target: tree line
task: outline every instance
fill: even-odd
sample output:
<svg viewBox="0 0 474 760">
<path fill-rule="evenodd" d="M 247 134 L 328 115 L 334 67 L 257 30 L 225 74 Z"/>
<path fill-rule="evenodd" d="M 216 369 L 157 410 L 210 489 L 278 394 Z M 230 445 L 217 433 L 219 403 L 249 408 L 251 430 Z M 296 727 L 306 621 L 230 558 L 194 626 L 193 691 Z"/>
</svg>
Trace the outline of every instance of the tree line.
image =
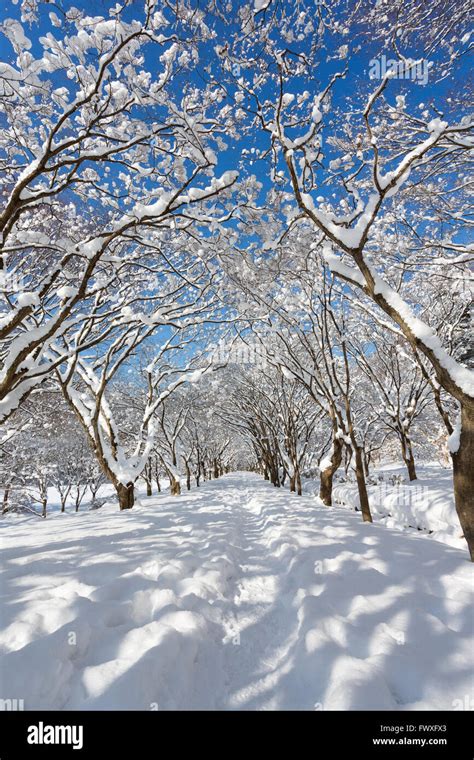
<svg viewBox="0 0 474 760">
<path fill-rule="evenodd" d="M 300 492 L 305 459 L 317 449 L 323 503 L 330 504 L 333 478 L 345 457 L 353 463 L 363 518 L 371 520 L 366 480 L 371 458 L 388 440 L 397 439 L 411 481 L 417 476 L 411 433 L 433 414 L 451 456 L 457 514 L 472 555 L 474 551 L 473 456 L 474 419 L 470 276 L 471 247 L 467 240 L 472 132 L 465 78 L 468 14 L 463 2 L 452 3 L 448 15 L 444 3 L 403 2 L 330 4 L 260 2 L 202 9 L 192 2 L 158 8 L 153 0 L 113 6 L 105 16 L 92 16 L 73 6 L 58 4 L 53 11 L 31 0 L 1 26 L 10 48 L 0 69 L 2 200 L 0 217 L 2 285 L 0 407 L 5 462 L 26 449 L 28 437 L 37 424 L 44 433 L 41 404 L 58 397 L 79 426 L 102 475 L 115 489 L 121 508 L 133 507 L 134 485 L 157 457 L 176 493 L 179 489 L 177 441 L 191 419 L 176 400 L 220 372 L 223 396 L 234 401 L 230 411 L 216 398 L 216 430 L 233 430 L 266 476 L 275 481 L 288 476 L 290 487 Z M 244 345 L 265 361 L 264 379 L 255 381 L 252 369 L 235 392 L 222 346 Z M 390 48 L 401 65 L 375 79 L 359 73 Z M 429 88 L 415 86 L 413 48 L 429 67 Z M 327 438 L 315 444 L 312 436 L 323 427 Z M 278 435 L 270 427 L 278 419 Z"/>
</svg>

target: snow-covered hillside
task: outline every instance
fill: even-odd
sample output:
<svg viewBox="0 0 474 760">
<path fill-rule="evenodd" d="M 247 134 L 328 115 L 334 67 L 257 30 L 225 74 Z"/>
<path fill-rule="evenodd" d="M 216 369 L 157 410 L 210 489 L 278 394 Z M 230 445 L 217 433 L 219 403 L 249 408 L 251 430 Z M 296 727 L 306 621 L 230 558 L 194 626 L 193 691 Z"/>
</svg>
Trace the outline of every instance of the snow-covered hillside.
<svg viewBox="0 0 474 760">
<path fill-rule="evenodd" d="M 20 517 L 4 520 L 0 526 L 4 557 L 0 579 L 1 602 L 0 669 L 3 697 L 24 699 L 26 709 L 285 709 L 455 709 L 473 698 L 472 598 L 473 570 L 466 552 L 413 533 L 401 533 L 381 525 L 363 523 L 356 512 L 320 506 L 312 496 L 297 497 L 248 473 L 236 473 L 208 483 L 180 497 L 144 497 L 132 510 L 120 512 L 114 504 L 93 512 L 53 515 L 45 521 Z"/>
</svg>

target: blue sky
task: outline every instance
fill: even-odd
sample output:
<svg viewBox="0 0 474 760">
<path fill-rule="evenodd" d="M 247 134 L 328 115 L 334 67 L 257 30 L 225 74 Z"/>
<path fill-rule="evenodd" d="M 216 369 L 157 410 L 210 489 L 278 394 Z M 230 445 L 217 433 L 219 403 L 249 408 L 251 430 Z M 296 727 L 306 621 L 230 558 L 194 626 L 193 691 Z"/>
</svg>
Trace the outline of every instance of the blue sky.
<svg viewBox="0 0 474 760">
<path fill-rule="evenodd" d="M 389 46 L 364 35 L 364 25 L 359 25 L 348 34 L 325 35 L 315 68 L 305 80 L 294 78 L 288 83 L 288 91 L 295 94 L 306 89 L 313 96 L 323 89 L 334 73 L 349 68 L 345 79 L 339 81 L 333 89 L 332 106 L 337 113 L 338 109 L 350 114 L 354 122 L 358 122 L 368 94 L 378 83 L 370 78 L 369 73 L 374 67 L 374 60 L 379 62 L 382 70 L 394 57 Z M 415 114 L 428 113 L 430 118 L 438 115 L 431 104 L 444 113 L 448 112 L 450 121 L 460 117 L 455 101 L 456 95 L 468 84 L 470 71 L 467 57 L 462 58 L 457 68 L 455 80 L 452 75 L 439 81 L 440 65 L 436 56 L 430 61 L 431 69 L 422 68 L 422 75 L 411 79 L 393 79 L 386 90 L 387 101 L 394 105 L 398 95 L 404 94 L 408 111 Z M 217 173 L 237 168 L 244 174 L 255 174 L 263 186 L 264 194 L 271 186 L 269 162 L 255 161 L 255 156 L 250 152 L 243 156 L 242 150 L 262 149 L 268 146 L 268 136 L 256 130 L 241 135 L 237 141 L 226 139 L 229 148 L 219 154 Z M 217 72 L 215 46 L 225 44 L 235 30 L 235 26 L 216 19 L 208 21 L 215 27 L 216 37 L 212 42 L 203 44 L 200 51 L 201 61 L 195 70 L 184 72 L 175 79 L 170 88 L 172 96 L 179 100 L 184 80 L 198 86 L 209 77 L 208 65 Z M 52 12 L 60 16 L 59 4 L 40 2 L 38 8 L 38 21 L 31 24 L 25 24 L 25 31 L 32 43 L 31 54 L 41 56 L 40 37 L 49 32 L 56 36 L 64 33 L 52 25 L 50 18 Z M 90 16 L 108 15 L 116 5 L 116 0 L 76 0 L 73 5 Z M 324 160 L 326 165 L 334 155 L 328 139 L 342 127 L 337 119 L 332 121 L 330 113 L 323 121 L 322 132 Z M 0 23 L 8 18 L 20 19 L 20 4 L 3 3 L 0 12 Z M 16 56 L 8 40 L 0 33 L 0 53 L 3 60 L 13 64 Z M 136 0 L 124 12 L 125 20 L 143 18 L 143 4 Z M 157 54 L 152 45 L 145 49 L 145 68 L 158 72 Z M 73 83 L 61 72 L 55 75 L 55 86 L 74 87 Z M 423 55 L 420 49 L 410 48 L 407 52 L 416 59 Z M 308 41 L 293 45 L 299 51 L 308 52 Z M 273 34 L 276 46 L 286 45 L 276 30 Z M 334 192 L 334 188 L 321 188 L 321 194 L 324 198 Z M 293 7 L 289 1 L 280 3 L 282 9 Z M 236 89 L 229 85 L 228 90 L 231 99 Z M 233 9 L 243 5 L 233 1 Z M 342 46 L 350 48 L 346 57 Z M 200 7 L 200 3 L 195 1 L 195 8 Z M 337 16 L 337 3 L 333 9 Z"/>
</svg>

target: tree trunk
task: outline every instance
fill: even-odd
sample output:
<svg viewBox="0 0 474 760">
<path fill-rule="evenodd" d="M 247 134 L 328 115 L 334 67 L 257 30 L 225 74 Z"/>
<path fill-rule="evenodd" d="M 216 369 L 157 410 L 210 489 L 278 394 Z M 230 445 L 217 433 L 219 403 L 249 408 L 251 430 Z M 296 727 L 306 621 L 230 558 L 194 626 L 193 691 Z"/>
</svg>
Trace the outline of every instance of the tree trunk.
<svg viewBox="0 0 474 760">
<path fill-rule="evenodd" d="M 188 491 L 191 490 L 191 474 L 192 476 L 190 465 L 189 467 L 189 462 L 183 455 L 182 458 L 184 465 L 186 476 L 186 488 Z"/>
<path fill-rule="evenodd" d="M 471 560 L 474 561 L 474 406 L 461 405 L 461 430 L 458 450 L 452 454 L 454 489 L 456 510 L 461 527 L 470 552 Z"/>
<path fill-rule="evenodd" d="M 334 438 L 332 444 L 332 454 L 330 459 L 331 464 L 322 471 L 320 475 L 320 486 L 319 497 L 326 506 L 332 506 L 332 496 L 333 478 L 341 463 L 342 459 L 343 444 L 339 438 Z"/>
<path fill-rule="evenodd" d="M 403 459 L 405 463 L 407 468 L 410 482 L 411 481 L 417 480 L 417 476 L 415 466 L 415 462 L 412 448 L 410 439 L 406 435 L 402 434 L 401 439 L 402 453 Z"/>
<path fill-rule="evenodd" d="M 369 475 L 369 471 L 371 459 L 371 454 L 370 452 L 368 453 L 364 453 L 364 460 L 365 472 L 367 478 Z"/>
<path fill-rule="evenodd" d="M 10 484 L 9 484 L 5 486 L 3 497 L 3 502 L 2 513 L 5 514 L 8 510 L 8 505 L 10 490 Z"/>
<path fill-rule="evenodd" d="M 219 476 L 219 472 L 218 463 L 217 459 L 214 459 L 213 464 L 213 469 L 214 479 L 217 479 Z"/>
<path fill-rule="evenodd" d="M 156 457 L 155 461 L 155 465 L 154 470 L 155 480 L 157 487 L 158 494 L 159 493 L 161 493 L 160 477 L 158 460 Z"/>
<path fill-rule="evenodd" d="M 272 484 L 276 487 L 280 487 L 279 469 L 277 464 L 273 461 L 271 465 L 271 480 Z"/>
<path fill-rule="evenodd" d="M 417 480 L 417 476 L 415 466 L 414 458 L 412 454 L 411 454 L 406 463 L 409 475 L 409 480 L 412 481 Z"/>
<path fill-rule="evenodd" d="M 364 469 L 362 449 L 358 446 L 354 445 L 356 466 L 356 476 L 361 510 L 364 522 L 372 522 L 372 518 L 366 485 Z"/>
<path fill-rule="evenodd" d="M 296 476 L 297 495 L 300 496 L 302 495 L 302 488 L 301 475 L 298 469 Z"/>
<path fill-rule="evenodd" d="M 292 476 L 290 476 L 290 492 L 295 492 L 296 490 L 296 480 L 294 475 Z"/>
<path fill-rule="evenodd" d="M 152 463 L 149 459 L 145 467 L 143 473 L 143 477 L 145 481 L 146 485 L 146 495 L 151 498 L 152 494 Z"/>
<path fill-rule="evenodd" d="M 134 504 L 134 483 L 129 483 L 125 485 L 121 483 L 117 483 L 115 486 L 117 493 L 119 502 L 120 510 L 124 510 L 132 508 Z"/>
<path fill-rule="evenodd" d="M 176 479 L 172 477 L 170 480 L 170 492 L 173 496 L 182 494 L 181 493 L 181 486 L 179 480 Z"/>
<path fill-rule="evenodd" d="M 47 498 L 43 497 L 45 498 L 42 498 L 42 517 L 45 518 L 46 518 L 47 512 Z"/>
<path fill-rule="evenodd" d="M 346 446 L 345 457 L 345 475 L 347 478 L 349 470 L 349 469 L 352 459 L 353 452 L 351 446 Z"/>
</svg>

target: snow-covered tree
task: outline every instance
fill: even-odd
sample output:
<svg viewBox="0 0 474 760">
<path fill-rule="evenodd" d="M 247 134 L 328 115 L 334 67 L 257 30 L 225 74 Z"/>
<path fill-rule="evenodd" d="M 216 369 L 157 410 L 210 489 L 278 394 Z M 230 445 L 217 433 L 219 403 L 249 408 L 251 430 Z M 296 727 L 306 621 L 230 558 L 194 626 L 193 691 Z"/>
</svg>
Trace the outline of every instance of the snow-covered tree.
<svg viewBox="0 0 474 760">
<path fill-rule="evenodd" d="M 449 278 L 455 266 L 465 283 L 471 250 L 464 232 L 468 217 L 468 169 L 472 144 L 472 122 L 466 110 L 468 99 L 462 73 L 469 40 L 466 11 L 456 2 L 453 17 L 442 2 L 426 8 L 426 4 L 411 2 L 413 17 L 381 2 L 376 10 L 344 3 L 334 10 L 322 2 L 313 22 L 303 8 L 265 3 L 241 13 L 241 24 L 221 53 L 221 69 L 234 93 L 236 119 L 245 135 L 258 134 L 248 155 L 248 163 L 262 162 L 274 186 L 267 203 L 270 208 L 277 193 L 284 197 L 280 236 L 266 229 L 261 236 L 264 250 L 276 249 L 287 228 L 312 229 L 315 246 L 321 249 L 321 262 L 360 301 L 367 304 L 394 326 L 427 365 L 439 387 L 457 402 L 461 414 L 450 442 L 458 518 L 474 558 L 473 450 L 474 430 L 474 383 L 472 371 L 452 354 L 443 333 L 428 319 L 422 319 L 412 280 L 422 281 L 445 272 Z M 433 68 L 439 81 L 448 76 L 459 76 L 459 92 L 450 98 L 439 83 L 439 99 L 424 103 L 421 88 L 408 90 L 407 83 L 425 83 Z M 360 80 L 357 51 L 362 38 L 369 39 L 365 61 L 366 80 Z M 329 45 L 333 64 L 317 77 Z M 402 242 L 398 231 L 405 220 L 412 233 Z M 395 65 L 386 65 L 385 46 L 392 47 Z M 433 198 L 434 208 L 427 213 L 427 195 Z M 346 39 L 338 48 L 335 41 L 341 35 Z M 413 32 L 418 23 L 424 30 L 418 35 Z"/>
<path fill-rule="evenodd" d="M 206 229 L 233 214 L 233 207 L 218 206 L 214 199 L 235 183 L 236 172 L 216 173 L 216 152 L 221 140 L 221 96 L 212 86 L 196 88 L 190 78 L 199 57 L 199 43 L 211 35 L 199 14 L 155 9 L 152 1 L 134 7 L 137 15 L 129 21 L 126 7 L 112 7 L 106 17 L 90 16 L 74 7 L 48 15 L 40 5 L 41 23 L 49 28 L 33 47 L 20 20 L 8 18 L 1 28 L 11 43 L 11 53 L 0 68 L 0 100 L 3 116 L 1 131 L 1 174 L 3 205 L 0 213 L 2 294 L 0 403 L 2 420 L 7 418 L 30 392 L 66 360 L 73 339 L 76 353 L 88 349 L 89 328 L 98 323 L 97 303 L 106 299 L 117 282 L 149 270 L 154 253 L 160 255 L 160 237 L 201 225 Z M 140 264 L 146 248 L 148 265 Z"/>
</svg>

